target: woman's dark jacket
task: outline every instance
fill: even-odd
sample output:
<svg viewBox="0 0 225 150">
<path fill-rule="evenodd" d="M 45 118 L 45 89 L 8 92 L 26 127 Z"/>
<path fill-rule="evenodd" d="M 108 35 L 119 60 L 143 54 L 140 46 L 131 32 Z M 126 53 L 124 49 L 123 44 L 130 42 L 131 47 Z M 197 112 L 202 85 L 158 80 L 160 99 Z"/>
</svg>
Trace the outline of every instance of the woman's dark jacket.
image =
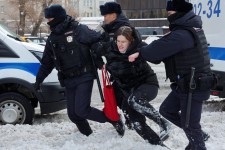
<svg viewBox="0 0 225 150">
<path fill-rule="evenodd" d="M 110 45 L 100 48 L 97 53 L 101 55 L 106 57 L 107 62 L 106 64 L 106 68 L 109 72 L 110 73 L 112 78 L 117 82 L 120 87 L 124 89 L 129 89 L 134 88 L 142 84 L 153 84 L 157 86 L 158 86 L 158 81 L 156 75 L 149 65 L 144 59 L 140 58 L 133 62 L 129 62 L 128 60 L 128 56 L 133 53 L 137 52 L 137 48 L 147 44 L 143 42 L 142 43 L 140 37 L 136 37 L 129 47 L 125 54 L 120 53 L 116 44 L 115 41 L 111 41 Z"/>
</svg>

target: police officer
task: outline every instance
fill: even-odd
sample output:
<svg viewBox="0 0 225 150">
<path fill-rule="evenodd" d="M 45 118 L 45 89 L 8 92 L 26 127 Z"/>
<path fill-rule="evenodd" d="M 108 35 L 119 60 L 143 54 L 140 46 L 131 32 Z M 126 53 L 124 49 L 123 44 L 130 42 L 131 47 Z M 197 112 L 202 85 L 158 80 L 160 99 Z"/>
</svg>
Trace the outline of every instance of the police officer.
<svg viewBox="0 0 225 150">
<path fill-rule="evenodd" d="M 102 26 L 103 30 L 104 28 L 105 40 L 107 41 L 112 40 L 114 35 L 118 29 L 122 26 L 131 26 L 129 22 L 129 20 L 122 12 L 120 4 L 119 4 L 115 2 L 108 2 L 103 5 L 100 5 L 100 11 L 102 16 L 104 16 L 104 24 Z"/>
<path fill-rule="evenodd" d="M 129 61 L 134 61 L 139 55 L 149 61 L 163 61 L 165 64 L 167 78 L 169 78 L 171 82 L 171 92 L 160 106 L 160 113 L 166 118 L 174 124 L 183 129 L 189 141 L 189 143 L 185 150 L 206 150 L 205 144 L 204 140 L 208 139 L 208 134 L 203 134 L 200 123 L 202 107 L 203 102 L 209 98 L 210 94 L 210 89 L 213 83 L 213 77 L 210 68 L 210 60 L 206 38 L 202 26 L 202 22 L 200 17 L 195 15 L 192 10 L 193 8 L 192 4 L 187 2 L 184 0 L 174 0 L 172 1 L 168 1 L 167 6 L 169 26 L 171 32 L 160 39 L 153 42 L 147 46 L 139 49 L 139 52 L 129 56 Z M 192 78 L 191 73 L 194 75 Z"/>
<path fill-rule="evenodd" d="M 97 109 L 90 106 L 91 96 L 92 92 L 93 82 L 95 78 L 94 72 L 96 71 L 91 58 L 90 51 L 90 45 L 100 40 L 101 34 L 89 29 L 87 26 L 80 24 L 71 17 L 67 15 L 65 10 L 62 6 L 57 4 L 53 4 L 45 9 L 45 17 L 49 21 L 46 23 L 50 26 L 51 32 L 46 44 L 40 68 L 36 78 L 35 88 L 36 90 L 40 89 L 40 85 L 43 81 L 50 73 L 54 67 L 58 70 L 58 74 L 59 80 L 62 86 L 65 86 L 66 91 L 67 105 L 68 116 L 73 123 L 75 123 L 80 132 L 88 137 L 92 133 L 92 129 L 91 129 L 87 119 L 101 123 L 109 122 L 113 124 L 117 131 L 121 136 L 124 134 L 124 128 L 123 124 L 121 120 L 117 122 L 113 122 L 106 118 L 103 112 Z M 100 59 L 97 64 L 101 67 L 103 63 Z"/>
<path fill-rule="evenodd" d="M 118 32 L 119 28 L 123 26 L 131 27 L 129 20 L 122 12 L 120 4 L 119 4 L 115 2 L 108 2 L 103 5 L 100 6 L 101 15 L 105 16 L 104 17 L 104 23 L 102 27 L 104 31 L 105 42 L 109 41 L 113 41 L 113 38 L 115 38 L 114 34 Z M 124 112 L 128 112 L 124 109 L 126 104 L 122 102 L 127 101 L 128 97 L 127 94 L 122 94 L 125 93 L 121 91 L 121 87 L 119 86 L 117 82 L 113 82 L 113 85 L 115 93 L 118 106 L 122 109 L 125 115 L 126 121 L 126 125 L 131 129 L 132 124 L 129 118 L 130 115 L 129 115 Z M 169 123 L 165 119 L 158 117 L 161 118 L 157 121 L 156 121 L 159 125 L 161 129 L 160 136 L 162 141 L 169 137 Z M 147 136 L 148 127 L 146 124 L 146 119 L 141 113 L 137 112 L 132 117 L 139 121 L 143 124 L 143 128 L 142 129 L 144 130 L 144 125 L 146 130 L 142 132 L 147 132 L 145 133 Z M 139 130 L 137 129 L 141 127 L 136 126 L 135 125 L 136 129 L 134 130 Z M 136 30 L 136 34 L 140 37 L 139 33 Z M 150 116 L 153 118 L 157 119 L 156 117 Z M 148 136 L 151 136 L 150 132 Z M 155 112 L 157 112 L 156 109 Z M 93 48 L 96 49 L 98 48 Z"/>
</svg>

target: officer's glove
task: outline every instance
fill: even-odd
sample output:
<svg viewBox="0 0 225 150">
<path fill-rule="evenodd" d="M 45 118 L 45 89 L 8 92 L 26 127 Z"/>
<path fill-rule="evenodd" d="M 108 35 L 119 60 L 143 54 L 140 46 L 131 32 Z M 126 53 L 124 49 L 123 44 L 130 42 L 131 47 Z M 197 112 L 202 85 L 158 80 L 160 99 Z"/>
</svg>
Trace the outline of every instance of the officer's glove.
<svg viewBox="0 0 225 150">
<path fill-rule="evenodd" d="M 63 74 L 60 72 L 58 72 L 58 77 L 61 87 L 65 87 L 64 80 L 65 79 Z"/>
<path fill-rule="evenodd" d="M 36 91 L 40 91 L 41 83 L 37 81 L 34 83 L 34 88 Z"/>
<path fill-rule="evenodd" d="M 98 56 L 96 53 L 92 53 L 92 58 L 93 56 L 94 62 L 96 67 L 101 70 L 104 64 L 104 62 L 102 58 L 103 57 Z"/>
</svg>

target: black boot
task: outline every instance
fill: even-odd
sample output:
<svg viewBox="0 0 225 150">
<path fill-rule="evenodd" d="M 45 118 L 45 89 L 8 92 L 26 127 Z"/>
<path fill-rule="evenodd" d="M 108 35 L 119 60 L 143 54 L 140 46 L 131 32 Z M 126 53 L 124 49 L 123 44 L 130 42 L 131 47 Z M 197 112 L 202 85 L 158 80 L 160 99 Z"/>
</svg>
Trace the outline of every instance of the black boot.
<svg viewBox="0 0 225 150">
<path fill-rule="evenodd" d="M 118 134 L 122 137 L 123 137 L 125 132 L 125 128 L 124 124 L 121 119 L 118 121 L 112 121 L 108 119 L 108 122 L 112 124 L 116 130 Z"/>
<path fill-rule="evenodd" d="M 210 138 L 210 135 L 202 130 L 202 132 L 203 140 L 206 141 Z"/>
<path fill-rule="evenodd" d="M 187 137 L 189 141 L 189 143 L 187 147 L 186 146 L 185 150 L 206 150 L 205 143 L 203 138 L 202 131 L 201 129 L 191 129 L 185 128 L 184 130 Z"/>
<path fill-rule="evenodd" d="M 148 141 L 150 144 L 157 145 L 161 145 L 161 147 L 163 143 L 162 142 L 158 135 L 145 123 L 135 122 L 133 124 L 135 130 L 143 139 Z"/>
<path fill-rule="evenodd" d="M 185 150 L 192 150 L 192 147 L 190 141 L 189 143 L 186 147 Z"/>
<path fill-rule="evenodd" d="M 128 128 L 128 129 L 132 130 L 133 129 L 130 119 L 127 114 L 124 114 L 125 120 L 125 124 Z"/>
<path fill-rule="evenodd" d="M 128 99 L 128 102 L 131 108 L 132 108 L 138 112 L 152 120 L 160 126 L 160 137 L 162 141 L 166 140 L 169 136 L 170 127 L 171 127 L 170 123 L 165 119 L 161 117 L 160 113 L 150 104 L 149 103 L 147 100 L 143 99 L 137 99 L 136 96 L 131 95 Z"/>
<path fill-rule="evenodd" d="M 78 121 L 75 123 L 79 131 L 83 134 L 87 136 L 88 136 L 93 133 L 93 132 L 87 120 L 83 120 L 85 121 Z"/>
<path fill-rule="evenodd" d="M 160 127 L 160 139 L 163 141 L 165 141 L 169 136 L 171 128 L 171 124 L 165 119 L 161 117 L 160 117 L 159 121 L 157 121 Z"/>
</svg>

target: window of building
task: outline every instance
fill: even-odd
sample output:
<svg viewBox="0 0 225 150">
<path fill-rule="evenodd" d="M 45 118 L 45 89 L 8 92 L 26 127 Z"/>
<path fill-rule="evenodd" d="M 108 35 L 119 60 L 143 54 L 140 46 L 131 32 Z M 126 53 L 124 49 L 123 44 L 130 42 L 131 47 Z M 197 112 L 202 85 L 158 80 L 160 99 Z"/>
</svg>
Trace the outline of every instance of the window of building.
<svg viewBox="0 0 225 150">
<path fill-rule="evenodd" d="M 166 9 L 161 9 L 161 12 L 162 16 L 160 17 L 164 18 L 167 18 L 168 15 Z"/>
<path fill-rule="evenodd" d="M 0 12 L 2 13 L 6 12 L 4 10 L 4 6 L 1 6 L 0 8 Z"/>
<path fill-rule="evenodd" d="M 150 10 L 142 10 L 141 13 L 141 17 L 144 18 L 163 18 L 167 17 L 167 13 L 165 9 L 152 9 Z"/>
<path fill-rule="evenodd" d="M 104 5 L 105 2 L 103 1 L 99 1 L 99 5 Z"/>
<path fill-rule="evenodd" d="M 139 11 L 133 10 L 128 10 L 123 12 L 125 13 L 125 14 L 128 18 L 133 19 L 140 18 L 141 16 Z"/>
<path fill-rule="evenodd" d="M 142 18 L 150 18 L 151 16 L 150 15 L 150 11 L 146 10 L 148 11 L 142 11 Z"/>
<path fill-rule="evenodd" d="M 93 3 L 92 0 L 90 0 L 90 6 L 94 5 L 91 3 Z"/>
<path fill-rule="evenodd" d="M 123 11 L 127 11 L 127 16 L 132 16 L 130 11 L 134 10 L 136 9 L 137 13 L 139 10 L 140 15 L 138 15 L 142 18 L 152 18 L 150 17 L 157 18 L 165 18 L 167 16 L 165 12 L 166 5 L 166 1 L 164 0 L 140 0 L 142 1 L 134 0 L 117 0 L 118 3 L 122 4 Z"/>
</svg>

